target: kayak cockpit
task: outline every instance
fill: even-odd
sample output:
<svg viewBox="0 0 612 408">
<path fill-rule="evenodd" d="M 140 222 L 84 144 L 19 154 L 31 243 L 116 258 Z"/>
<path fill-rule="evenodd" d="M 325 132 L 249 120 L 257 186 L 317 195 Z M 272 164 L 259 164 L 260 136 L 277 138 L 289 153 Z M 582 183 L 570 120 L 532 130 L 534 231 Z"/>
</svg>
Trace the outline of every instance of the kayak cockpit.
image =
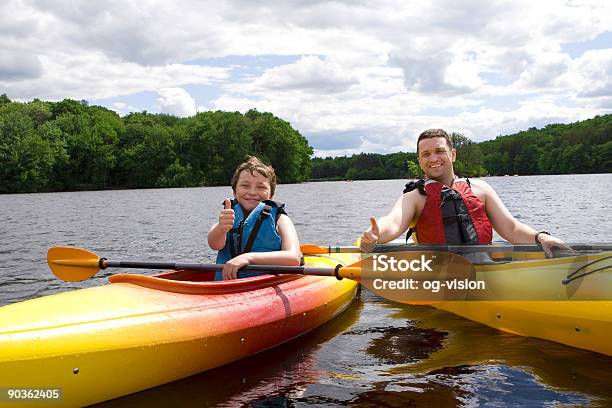
<svg viewBox="0 0 612 408">
<path fill-rule="evenodd" d="M 128 283 L 147 288 L 169 292 L 185 294 L 202 295 L 207 295 L 224 294 L 246 292 L 268 287 L 297 279 L 303 278 L 303 275 L 264 275 L 241 279 L 225 281 L 214 281 L 214 272 L 204 272 L 180 270 L 178 271 L 171 271 L 153 276 L 130 274 L 116 274 L 109 277 L 110 283 Z"/>
</svg>

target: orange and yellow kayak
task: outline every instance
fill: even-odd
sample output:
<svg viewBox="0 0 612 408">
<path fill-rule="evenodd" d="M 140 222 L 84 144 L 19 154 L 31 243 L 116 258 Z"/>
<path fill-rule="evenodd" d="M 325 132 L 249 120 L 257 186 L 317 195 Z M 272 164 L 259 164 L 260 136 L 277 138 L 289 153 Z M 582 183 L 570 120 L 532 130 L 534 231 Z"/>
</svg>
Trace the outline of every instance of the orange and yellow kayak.
<svg viewBox="0 0 612 408">
<path fill-rule="evenodd" d="M 333 277 L 289 275 L 267 275 L 232 281 L 210 281 L 212 273 L 174 271 L 154 276 L 114 274 L 107 285 L 58 294 L 0 307 L 0 387 L 4 390 L 58 390 L 60 397 L 52 406 L 82 406 L 107 400 L 169 382 L 243 358 L 278 345 L 318 327 L 343 311 L 353 299 L 357 290 L 357 283 L 347 279 L 340 281 Z M 29 394 L 28 406 L 38 403 L 48 405 L 50 392 Z M 334 267 L 337 263 L 331 259 L 307 257 L 306 262 L 311 266 Z M 13 402 L 5 394 L 0 401 L 0 405 Z"/>
</svg>

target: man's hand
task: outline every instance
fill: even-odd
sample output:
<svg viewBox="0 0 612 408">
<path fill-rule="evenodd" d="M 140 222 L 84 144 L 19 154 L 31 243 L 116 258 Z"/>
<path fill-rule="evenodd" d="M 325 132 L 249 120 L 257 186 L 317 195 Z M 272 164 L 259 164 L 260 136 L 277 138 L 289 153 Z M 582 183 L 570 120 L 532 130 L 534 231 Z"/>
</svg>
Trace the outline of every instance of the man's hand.
<svg viewBox="0 0 612 408">
<path fill-rule="evenodd" d="M 574 250 L 566 244 L 561 240 L 551 235 L 545 234 L 539 234 L 538 238 L 547 258 L 553 258 L 552 248 L 556 248 L 565 249 L 570 251 Z"/>
<path fill-rule="evenodd" d="M 370 252 L 374 247 L 378 241 L 380 235 L 380 231 L 375 217 L 370 217 L 371 227 L 362 234 L 359 240 L 359 246 L 362 252 Z"/>
<path fill-rule="evenodd" d="M 226 233 L 233 228 L 235 217 L 235 213 L 231 206 L 231 202 L 227 197 L 224 201 L 224 209 L 220 213 L 219 218 L 219 222 L 218 224 L 222 231 Z"/>
</svg>

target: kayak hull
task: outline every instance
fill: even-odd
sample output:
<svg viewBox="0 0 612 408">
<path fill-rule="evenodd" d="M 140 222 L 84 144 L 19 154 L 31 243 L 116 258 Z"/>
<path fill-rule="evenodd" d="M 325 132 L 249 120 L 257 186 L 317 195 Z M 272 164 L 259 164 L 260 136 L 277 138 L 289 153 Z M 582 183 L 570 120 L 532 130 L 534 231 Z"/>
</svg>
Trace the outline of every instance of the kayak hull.
<svg viewBox="0 0 612 408">
<path fill-rule="evenodd" d="M 444 310 L 503 331 L 523 336 L 545 339 L 571 346 L 612 356 L 612 344 L 609 340 L 609 335 L 612 331 L 612 300 L 610 302 L 612 285 L 612 252 L 607 251 L 596 253 L 584 253 L 573 256 L 551 259 L 542 259 L 542 253 L 523 253 L 505 254 L 506 257 L 512 257 L 515 261 L 493 265 L 476 265 L 476 279 L 483 279 L 487 281 L 487 289 L 496 295 L 490 295 L 484 300 L 436 303 L 434 307 Z M 517 298 L 516 300 L 489 301 L 496 296 L 502 299 Z M 569 282 L 562 282 L 570 276 Z M 472 299 L 480 299 L 474 295 Z"/>
<path fill-rule="evenodd" d="M 612 343 L 609 336 L 612 331 L 612 301 L 464 301 L 460 302 L 444 302 L 433 305 L 434 307 L 512 334 L 549 340 L 570 346 L 612 356 Z"/>
<path fill-rule="evenodd" d="M 116 275 L 108 285 L 49 296 L 0 308 L 0 384 L 12 388 L 53 388 L 61 390 L 62 398 L 58 406 L 81 406 L 103 401 L 156 386 L 223 365 L 273 347 L 316 328 L 340 313 L 350 304 L 357 290 L 356 282 L 326 277 L 285 275 L 281 276 L 261 276 L 227 283 L 215 282 L 171 281 L 168 274 L 158 278 L 129 275 Z M 322 258 L 308 262 L 321 266 L 336 266 L 334 262 Z M 180 272 L 175 274 L 184 278 L 190 273 Z"/>
<path fill-rule="evenodd" d="M 609 338 L 612 328 L 612 301 L 608 300 L 612 289 L 612 252 L 608 251 L 548 260 L 544 259 L 542 253 L 499 253 L 500 258 L 515 260 L 491 265 L 475 265 L 475 279 L 485 281 L 487 290 L 468 295 L 467 300 L 431 302 L 431 306 L 509 333 L 553 341 L 574 347 L 612 356 L 612 343 Z M 358 262 L 359 254 L 338 253 L 327 256 L 344 264 Z M 562 281 L 577 270 L 585 274 L 564 285 Z M 490 300 L 497 298 L 510 300 Z"/>
</svg>

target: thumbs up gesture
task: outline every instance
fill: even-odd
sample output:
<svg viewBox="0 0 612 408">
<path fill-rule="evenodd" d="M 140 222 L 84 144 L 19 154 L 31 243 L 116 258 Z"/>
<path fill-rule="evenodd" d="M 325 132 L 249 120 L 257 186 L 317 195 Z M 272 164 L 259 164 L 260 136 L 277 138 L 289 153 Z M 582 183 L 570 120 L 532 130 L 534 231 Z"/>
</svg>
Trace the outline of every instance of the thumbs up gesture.
<svg viewBox="0 0 612 408">
<path fill-rule="evenodd" d="M 370 252 L 374 247 L 378 241 L 380 236 L 380 230 L 375 217 L 370 217 L 370 223 L 371 225 L 369 229 L 364 232 L 361 236 L 359 240 L 359 246 L 363 252 Z"/>
<path fill-rule="evenodd" d="M 224 207 L 219 216 L 219 225 L 224 232 L 229 231 L 233 226 L 235 218 L 235 213 L 231 206 L 231 202 L 227 197 L 224 201 Z"/>
</svg>

